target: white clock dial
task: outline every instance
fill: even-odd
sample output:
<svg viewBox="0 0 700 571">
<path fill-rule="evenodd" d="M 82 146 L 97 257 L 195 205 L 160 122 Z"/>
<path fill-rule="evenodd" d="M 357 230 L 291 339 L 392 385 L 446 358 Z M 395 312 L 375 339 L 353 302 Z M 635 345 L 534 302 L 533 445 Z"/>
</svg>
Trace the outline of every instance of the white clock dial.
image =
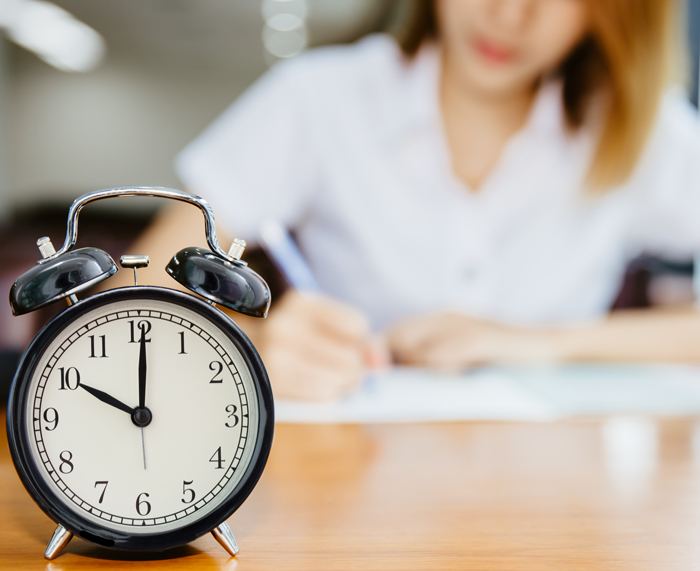
<svg viewBox="0 0 700 571">
<path fill-rule="evenodd" d="M 161 532 L 182 527 L 210 513 L 231 493 L 250 463 L 258 430 L 258 404 L 254 383 L 246 362 L 234 343 L 214 324 L 200 314 L 168 301 L 135 299 L 104 304 L 73 321 L 48 345 L 34 370 L 28 392 L 26 419 L 31 451 L 42 478 L 68 508 L 102 526 L 133 534 Z M 132 411 L 139 407 L 139 376 L 145 366 L 145 406 L 152 416 L 149 425 L 139 427 Z"/>
</svg>

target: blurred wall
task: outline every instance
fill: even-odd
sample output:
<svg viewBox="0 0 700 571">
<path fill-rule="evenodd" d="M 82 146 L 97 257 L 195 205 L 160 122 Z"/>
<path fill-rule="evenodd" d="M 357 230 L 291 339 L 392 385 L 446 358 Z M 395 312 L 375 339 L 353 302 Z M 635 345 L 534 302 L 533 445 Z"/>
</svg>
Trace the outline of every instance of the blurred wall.
<svg viewBox="0 0 700 571">
<path fill-rule="evenodd" d="M 0 129 L 11 142 L 6 153 L 0 152 L 6 159 L 6 184 L 1 184 L 0 212 L 52 201 L 68 202 L 81 193 L 107 187 L 126 185 L 181 186 L 172 171 L 173 156 L 239 95 L 267 67 L 262 38 L 263 24 L 260 0 L 99 0 L 52 0 L 104 35 L 108 56 L 99 68 L 83 75 L 57 71 L 28 52 L 6 43 L 9 47 L 8 96 L 4 114 L 0 97 L 0 116 L 7 119 L 7 129 Z M 308 5 L 308 36 L 310 45 L 350 41 L 381 26 L 395 0 L 300 0 Z M 153 203 L 134 201 L 112 201 L 110 208 L 151 208 Z"/>
<path fill-rule="evenodd" d="M 9 151 L 10 173 L 5 200 L 15 207 L 22 207 L 38 199 L 71 199 L 82 192 L 111 186 L 132 185 L 180 186 L 172 171 L 173 156 L 236 97 L 256 77 L 255 73 L 220 74 L 190 66 L 182 68 L 159 66 L 127 56 L 112 53 L 98 69 L 86 75 L 70 74 L 55 70 L 31 55 L 16 49 L 10 76 L 9 105 L 12 111 L 8 120 L 12 141 Z"/>
<path fill-rule="evenodd" d="M 698 106 L 700 83 L 700 0 L 688 0 L 687 11 L 687 18 L 689 42 L 688 43 L 690 54 L 691 67 L 690 80 L 690 95 L 693 102 Z"/>
<path fill-rule="evenodd" d="M 0 222 L 4 221 L 8 213 L 8 201 L 9 183 L 8 162 L 9 144 L 8 121 L 10 105 L 8 99 L 9 87 L 9 83 L 7 63 L 7 42 L 4 40 L 2 32 L 0 32 Z"/>
</svg>

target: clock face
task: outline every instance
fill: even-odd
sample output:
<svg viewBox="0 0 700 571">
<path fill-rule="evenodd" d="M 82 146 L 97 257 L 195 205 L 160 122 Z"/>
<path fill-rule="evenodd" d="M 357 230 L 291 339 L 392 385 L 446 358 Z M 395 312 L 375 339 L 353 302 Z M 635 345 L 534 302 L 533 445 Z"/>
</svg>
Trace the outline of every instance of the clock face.
<svg viewBox="0 0 700 571">
<path fill-rule="evenodd" d="M 236 327 L 222 327 L 228 318 L 198 300 L 181 303 L 192 296 L 155 288 L 127 288 L 102 295 L 106 301 L 80 310 L 80 303 L 65 313 L 76 312 L 36 354 L 26 378 L 17 424 L 25 437 L 23 447 L 30 461 L 29 470 L 59 512 L 71 512 L 86 529 L 100 529 L 129 536 L 157 535 L 193 526 L 226 504 L 224 519 L 244 498 L 240 498 L 230 510 L 234 493 L 247 483 L 246 496 L 261 473 L 261 424 L 269 420 L 261 401 L 259 372 L 251 363 L 251 355 L 232 332 L 244 337 Z M 139 297 L 139 290 L 157 291 L 158 295 Z"/>
</svg>

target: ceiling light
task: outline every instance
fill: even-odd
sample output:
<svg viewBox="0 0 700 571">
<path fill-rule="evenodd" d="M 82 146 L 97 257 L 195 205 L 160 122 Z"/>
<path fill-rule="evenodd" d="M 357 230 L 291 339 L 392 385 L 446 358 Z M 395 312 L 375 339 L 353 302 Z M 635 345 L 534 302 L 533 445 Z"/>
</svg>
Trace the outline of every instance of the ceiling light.
<svg viewBox="0 0 700 571">
<path fill-rule="evenodd" d="M 93 69 L 102 61 L 105 51 L 105 43 L 100 34 L 55 4 L 38 0 L 0 0 L 0 27 L 4 28 L 9 39 L 32 52 L 51 65 L 61 70 L 75 72 L 85 72 Z"/>
</svg>

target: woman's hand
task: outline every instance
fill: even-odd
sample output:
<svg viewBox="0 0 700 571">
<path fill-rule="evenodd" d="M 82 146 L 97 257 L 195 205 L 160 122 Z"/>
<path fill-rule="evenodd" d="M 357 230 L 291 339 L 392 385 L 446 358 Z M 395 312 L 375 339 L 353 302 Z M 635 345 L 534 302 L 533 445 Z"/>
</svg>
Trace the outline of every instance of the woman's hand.
<svg viewBox="0 0 700 571">
<path fill-rule="evenodd" d="M 369 323 L 365 316 L 353 308 L 319 295 L 302 293 L 292 290 L 283 296 L 268 317 L 255 323 L 248 320 L 242 325 L 260 352 L 269 376 L 276 397 L 309 400 L 329 400 L 341 396 L 359 385 L 364 377 L 366 346 L 369 334 Z"/>
<path fill-rule="evenodd" d="M 538 363 L 554 361 L 557 357 L 556 336 L 549 330 L 523 329 L 481 320 L 457 313 L 441 313 L 416 317 L 400 323 L 387 332 L 387 343 L 395 361 L 399 364 L 452 370 L 493 363 Z"/>
</svg>

